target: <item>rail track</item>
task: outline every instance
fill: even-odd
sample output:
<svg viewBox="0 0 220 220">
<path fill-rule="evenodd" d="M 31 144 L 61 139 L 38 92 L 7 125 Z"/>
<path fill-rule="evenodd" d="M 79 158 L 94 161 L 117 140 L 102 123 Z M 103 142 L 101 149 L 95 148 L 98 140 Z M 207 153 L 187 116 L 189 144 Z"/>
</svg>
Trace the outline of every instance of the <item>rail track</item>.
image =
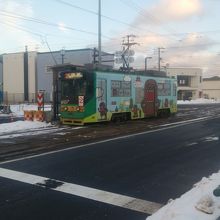
<svg viewBox="0 0 220 220">
<path fill-rule="evenodd" d="M 174 123 L 197 118 L 204 117 L 220 116 L 220 104 L 210 104 L 204 105 L 183 105 L 178 106 L 178 113 L 175 115 L 168 118 L 153 118 L 149 119 L 128 121 L 120 123 L 109 123 L 88 125 L 84 127 L 58 126 L 53 126 L 41 129 L 28 130 L 26 131 L 0 134 L 0 161 L 3 161 L 16 158 L 23 156 L 27 156 L 49 151 L 54 150 L 76 146 L 77 145 L 119 136 L 145 131 L 157 128 L 159 126 L 166 124 Z"/>
</svg>

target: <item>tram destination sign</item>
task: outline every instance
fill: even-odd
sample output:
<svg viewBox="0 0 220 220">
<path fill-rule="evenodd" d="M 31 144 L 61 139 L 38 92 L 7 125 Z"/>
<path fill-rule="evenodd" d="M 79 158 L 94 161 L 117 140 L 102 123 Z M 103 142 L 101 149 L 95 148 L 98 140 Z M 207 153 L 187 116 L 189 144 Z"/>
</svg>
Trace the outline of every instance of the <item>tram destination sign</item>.
<svg viewBox="0 0 220 220">
<path fill-rule="evenodd" d="M 69 73 L 64 73 L 64 79 L 78 79 L 83 77 L 83 74 L 80 72 L 67 72 Z"/>
</svg>

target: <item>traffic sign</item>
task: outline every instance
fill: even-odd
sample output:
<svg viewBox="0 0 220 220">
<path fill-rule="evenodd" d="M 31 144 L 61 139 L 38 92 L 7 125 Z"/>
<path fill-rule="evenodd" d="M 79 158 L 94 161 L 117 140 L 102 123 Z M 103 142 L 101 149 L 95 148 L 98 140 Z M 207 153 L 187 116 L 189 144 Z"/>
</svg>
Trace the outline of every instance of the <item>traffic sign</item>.
<svg viewBox="0 0 220 220">
<path fill-rule="evenodd" d="M 37 99 L 38 107 L 42 107 L 43 105 L 44 93 L 42 92 L 38 92 L 37 97 Z"/>
</svg>

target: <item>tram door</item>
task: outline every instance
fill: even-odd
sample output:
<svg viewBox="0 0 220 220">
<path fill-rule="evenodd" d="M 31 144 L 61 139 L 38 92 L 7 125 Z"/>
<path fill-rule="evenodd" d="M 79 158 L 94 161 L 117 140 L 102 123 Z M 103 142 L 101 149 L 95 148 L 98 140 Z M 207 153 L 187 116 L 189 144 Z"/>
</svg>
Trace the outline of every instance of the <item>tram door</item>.
<svg viewBox="0 0 220 220">
<path fill-rule="evenodd" d="M 148 80 L 145 82 L 144 91 L 144 100 L 142 104 L 143 112 L 144 110 L 145 117 L 149 117 L 157 115 L 156 114 L 157 108 L 156 110 L 157 94 L 157 84 L 155 80 Z"/>
</svg>

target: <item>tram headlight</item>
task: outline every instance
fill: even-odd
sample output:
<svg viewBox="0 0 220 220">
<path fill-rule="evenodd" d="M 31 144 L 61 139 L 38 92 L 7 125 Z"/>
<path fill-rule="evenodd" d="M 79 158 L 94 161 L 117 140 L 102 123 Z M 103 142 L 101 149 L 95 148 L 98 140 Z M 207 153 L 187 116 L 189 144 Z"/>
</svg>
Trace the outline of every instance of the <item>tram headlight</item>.
<svg viewBox="0 0 220 220">
<path fill-rule="evenodd" d="M 61 107 L 61 111 L 63 112 L 68 111 L 68 107 L 64 106 L 66 107 L 62 106 L 64 107 Z"/>
</svg>

